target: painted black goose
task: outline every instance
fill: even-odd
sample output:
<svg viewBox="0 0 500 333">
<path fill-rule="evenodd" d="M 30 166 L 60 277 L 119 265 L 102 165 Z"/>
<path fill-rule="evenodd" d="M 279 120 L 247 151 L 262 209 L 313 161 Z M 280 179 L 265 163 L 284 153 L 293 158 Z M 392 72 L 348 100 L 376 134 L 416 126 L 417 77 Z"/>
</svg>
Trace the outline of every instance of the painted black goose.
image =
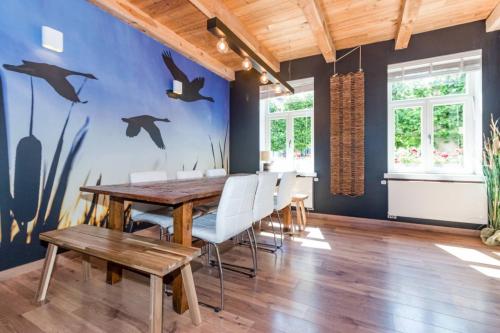
<svg viewBox="0 0 500 333">
<path fill-rule="evenodd" d="M 86 73 L 77 72 L 56 66 L 44 63 L 39 63 L 23 60 L 23 64 L 18 66 L 6 64 L 3 65 L 4 68 L 11 71 L 17 72 L 44 79 L 51 85 L 58 94 L 74 103 L 87 103 L 80 100 L 74 88 L 66 78 L 68 76 L 73 75 L 82 76 L 91 79 L 97 79 L 94 75 Z"/>
<path fill-rule="evenodd" d="M 171 73 L 174 79 L 178 81 L 182 82 L 182 94 L 176 94 L 171 90 L 167 90 L 167 94 L 170 98 L 179 99 L 187 102 L 191 102 L 199 100 L 207 100 L 214 103 L 214 99 L 211 97 L 204 96 L 200 94 L 200 90 L 203 88 L 205 79 L 202 77 L 197 77 L 190 81 L 185 73 L 180 70 L 174 62 L 170 52 L 165 50 L 162 55 L 165 64 Z"/>
<path fill-rule="evenodd" d="M 137 136 L 143 128 L 148 132 L 151 138 L 157 146 L 161 149 L 165 149 L 165 147 L 161 134 L 160 130 L 155 123 L 156 121 L 169 122 L 171 121 L 166 118 L 163 119 L 154 117 L 149 115 L 143 115 L 129 118 L 122 118 L 122 121 L 127 122 L 128 126 L 126 130 L 126 135 L 129 137 L 133 137 Z"/>
</svg>

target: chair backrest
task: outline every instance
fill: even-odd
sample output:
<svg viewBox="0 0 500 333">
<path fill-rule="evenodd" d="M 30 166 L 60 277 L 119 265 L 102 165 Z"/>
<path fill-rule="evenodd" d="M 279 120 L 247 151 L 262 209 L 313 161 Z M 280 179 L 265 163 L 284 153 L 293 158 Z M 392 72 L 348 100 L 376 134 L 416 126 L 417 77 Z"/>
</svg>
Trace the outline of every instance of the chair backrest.
<svg viewBox="0 0 500 333">
<path fill-rule="evenodd" d="M 134 172 L 129 175 L 130 184 L 131 183 L 136 183 L 154 181 L 166 181 L 167 179 L 167 173 L 164 171 L 145 171 L 143 172 Z"/>
<path fill-rule="evenodd" d="M 132 172 L 129 176 L 130 183 L 136 183 L 156 181 L 167 181 L 167 175 L 166 171 L 146 171 L 144 172 Z M 133 219 L 138 215 L 145 212 L 155 210 L 161 208 L 161 206 L 154 205 L 150 204 L 140 203 L 133 202 L 131 206 L 131 218 Z"/>
<path fill-rule="evenodd" d="M 248 175 L 246 176 L 236 176 L 228 178 L 224 186 L 217 211 L 216 222 L 216 234 L 217 242 L 222 242 L 237 235 L 251 226 L 253 222 L 253 207 L 255 195 L 257 187 L 258 179 L 257 175 Z"/>
<path fill-rule="evenodd" d="M 183 171 L 177 171 L 177 179 L 182 180 L 194 179 L 203 178 L 203 172 L 200 170 L 190 170 L 186 171 L 182 170 Z"/>
<path fill-rule="evenodd" d="M 293 194 L 293 188 L 295 184 L 296 176 L 296 172 L 284 172 L 281 177 L 277 196 L 276 201 L 276 210 L 280 210 L 284 208 L 291 203 L 292 198 Z"/>
<path fill-rule="evenodd" d="M 277 184 L 278 174 L 270 172 L 263 172 L 258 174 L 258 184 L 255 196 L 254 204 L 253 209 L 253 221 L 255 222 L 260 220 L 272 214 L 274 207 L 274 194 Z"/>
<path fill-rule="evenodd" d="M 206 170 L 206 177 L 219 177 L 226 176 L 227 174 L 226 170 L 222 168 L 220 169 L 210 169 Z"/>
</svg>

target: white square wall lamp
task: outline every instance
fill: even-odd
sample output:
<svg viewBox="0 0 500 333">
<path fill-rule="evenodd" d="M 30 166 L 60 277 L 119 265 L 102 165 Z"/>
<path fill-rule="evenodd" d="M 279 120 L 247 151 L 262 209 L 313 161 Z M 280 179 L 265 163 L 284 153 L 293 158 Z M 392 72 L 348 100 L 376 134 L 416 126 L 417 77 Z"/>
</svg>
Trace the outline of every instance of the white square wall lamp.
<svg viewBox="0 0 500 333">
<path fill-rule="evenodd" d="M 42 45 L 43 47 L 56 52 L 63 52 L 63 33 L 47 26 L 42 26 Z"/>
<path fill-rule="evenodd" d="M 182 82 L 175 80 L 173 80 L 173 93 L 180 95 L 182 95 Z"/>
</svg>

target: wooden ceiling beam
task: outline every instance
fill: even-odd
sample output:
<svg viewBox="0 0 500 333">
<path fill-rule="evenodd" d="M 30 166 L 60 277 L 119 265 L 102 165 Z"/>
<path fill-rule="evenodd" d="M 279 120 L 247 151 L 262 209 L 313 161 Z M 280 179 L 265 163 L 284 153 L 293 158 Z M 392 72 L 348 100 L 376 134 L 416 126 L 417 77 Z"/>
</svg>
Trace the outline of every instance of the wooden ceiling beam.
<svg viewBox="0 0 500 333">
<path fill-rule="evenodd" d="M 204 51 L 187 41 L 164 25 L 155 20 L 145 12 L 136 6 L 125 0 L 88 0 L 92 3 L 122 20 L 183 55 L 227 80 L 232 81 L 235 79 L 235 74 L 233 69 L 225 65 L 218 60 L 212 57 Z"/>
<path fill-rule="evenodd" d="M 334 62 L 336 59 L 336 50 L 327 24 L 320 6 L 317 0 L 297 0 L 297 4 L 302 10 L 311 29 L 316 40 L 316 42 L 327 63 Z"/>
<path fill-rule="evenodd" d="M 489 16 L 486 21 L 486 32 L 490 32 L 498 30 L 500 30 L 500 1 L 496 6 L 495 8 Z"/>
<path fill-rule="evenodd" d="M 420 8 L 423 0 L 403 0 L 402 4 L 401 13 L 396 36 L 395 49 L 398 50 L 407 48 L 413 31 L 414 23 L 417 17 Z"/>
<path fill-rule="evenodd" d="M 270 51 L 266 48 L 248 31 L 239 18 L 232 13 L 222 0 L 188 0 L 192 4 L 205 15 L 209 18 L 217 17 L 221 21 L 256 54 L 270 67 L 276 72 L 280 72 L 280 63 Z"/>
</svg>

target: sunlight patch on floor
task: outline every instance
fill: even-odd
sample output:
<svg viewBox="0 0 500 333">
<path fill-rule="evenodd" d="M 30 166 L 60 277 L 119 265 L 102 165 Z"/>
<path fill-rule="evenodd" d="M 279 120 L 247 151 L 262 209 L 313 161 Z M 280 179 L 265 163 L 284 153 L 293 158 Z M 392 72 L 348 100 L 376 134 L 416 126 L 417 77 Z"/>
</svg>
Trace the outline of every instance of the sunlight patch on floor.
<svg viewBox="0 0 500 333">
<path fill-rule="evenodd" d="M 295 242 L 300 242 L 302 247 L 307 247 L 311 248 L 320 249 L 331 250 L 331 247 L 329 243 L 325 241 L 323 241 L 324 237 L 320 229 L 311 227 L 306 227 L 305 231 L 309 234 L 304 238 L 302 237 L 298 237 L 294 236 L 290 239 Z M 262 231 L 258 234 L 265 237 L 274 238 L 273 232 Z M 278 231 L 275 238 L 280 239 L 281 237 Z"/>
<path fill-rule="evenodd" d="M 436 246 L 458 258 L 463 261 L 489 265 L 500 266 L 500 260 L 494 258 L 474 249 L 452 246 L 437 244 L 435 244 Z"/>
<path fill-rule="evenodd" d="M 500 269 L 487 267 L 472 265 L 470 265 L 470 267 L 489 277 L 500 279 Z"/>
</svg>

